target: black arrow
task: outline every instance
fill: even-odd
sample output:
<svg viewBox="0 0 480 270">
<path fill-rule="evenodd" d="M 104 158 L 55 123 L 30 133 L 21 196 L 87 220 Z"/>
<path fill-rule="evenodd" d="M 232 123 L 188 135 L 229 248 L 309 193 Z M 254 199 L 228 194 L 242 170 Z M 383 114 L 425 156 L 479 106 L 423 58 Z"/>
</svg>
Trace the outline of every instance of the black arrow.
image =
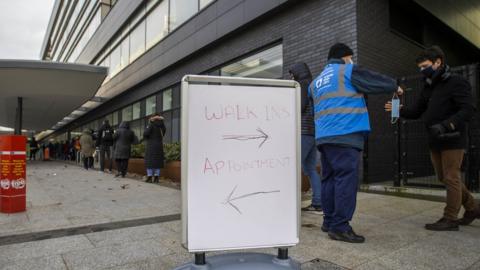
<svg viewBox="0 0 480 270">
<path fill-rule="evenodd" d="M 253 135 L 226 135 L 222 136 L 223 140 L 233 140 L 246 141 L 250 140 L 263 139 L 259 146 L 260 149 L 265 142 L 266 142 L 269 137 L 262 129 L 258 128 L 255 130 L 261 134 Z"/>
<path fill-rule="evenodd" d="M 228 204 L 234 208 L 235 210 L 239 212 L 239 214 L 243 214 L 242 213 L 238 207 L 234 204 L 232 203 L 233 201 L 245 198 L 262 194 L 279 193 L 280 191 L 281 190 L 267 191 L 263 191 L 250 193 L 235 197 L 232 197 L 237 187 L 236 185 L 227 198 L 223 203 L 224 205 Z"/>
</svg>

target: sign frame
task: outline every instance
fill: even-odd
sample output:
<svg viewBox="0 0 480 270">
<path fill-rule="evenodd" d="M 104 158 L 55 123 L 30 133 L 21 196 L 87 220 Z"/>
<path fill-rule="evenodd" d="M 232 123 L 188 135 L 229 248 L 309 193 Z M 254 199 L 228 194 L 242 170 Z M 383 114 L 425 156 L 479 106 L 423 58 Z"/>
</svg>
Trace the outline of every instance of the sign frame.
<svg viewBox="0 0 480 270">
<path fill-rule="evenodd" d="M 300 239 L 301 213 L 300 209 L 301 205 L 301 114 L 299 109 L 301 105 L 301 87 L 298 82 L 291 80 L 268 79 L 219 76 L 189 75 L 185 75 L 181 81 L 181 157 L 182 162 L 181 169 L 181 186 L 182 204 L 181 208 L 182 232 L 182 246 L 190 252 L 195 252 L 216 251 L 216 249 L 200 250 L 188 250 L 188 205 L 188 160 L 189 122 L 188 116 L 189 94 L 190 92 L 189 85 L 194 84 L 206 84 L 210 83 L 217 84 L 233 84 L 237 86 L 255 86 L 295 88 L 296 105 L 297 109 L 295 113 L 296 127 L 295 138 L 296 136 L 296 190 L 297 228 L 297 238 Z M 257 246 L 252 248 L 282 247 L 280 246 Z M 228 250 L 235 250 L 238 248 L 232 248 Z M 242 249 L 246 249 L 244 246 Z"/>
</svg>

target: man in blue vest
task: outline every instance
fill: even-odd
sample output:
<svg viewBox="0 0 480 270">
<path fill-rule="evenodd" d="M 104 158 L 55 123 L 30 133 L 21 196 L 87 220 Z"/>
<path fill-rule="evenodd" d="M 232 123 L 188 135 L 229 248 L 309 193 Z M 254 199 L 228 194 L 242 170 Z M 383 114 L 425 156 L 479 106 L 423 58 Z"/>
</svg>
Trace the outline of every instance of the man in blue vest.
<svg viewBox="0 0 480 270">
<path fill-rule="evenodd" d="M 355 233 L 349 223 L 353 216 L 356 206 L 356 197 L 358 184 L 360 153 L 364 147 L 364 142 L 370 130 L 369 117 L 364 94 L 381 94 L 397 92 L 401 95 L 403 92 L 394 79 L 372 71 L 354 65 L 352 59 L 354 51 L 343 43 L 337 43 L 330 48 L 327 65 L 318 77 L 313 80 L 309 93 L 314 101 L 315 125 L 315 136 L 318 149 L 321 153 L 322 169 L 322 205 L 324 212 L 324 220 L 321 231 L 328 232 L 330 239 L 354 243 L 363 243 L 365 238 Z"/>
</svg>

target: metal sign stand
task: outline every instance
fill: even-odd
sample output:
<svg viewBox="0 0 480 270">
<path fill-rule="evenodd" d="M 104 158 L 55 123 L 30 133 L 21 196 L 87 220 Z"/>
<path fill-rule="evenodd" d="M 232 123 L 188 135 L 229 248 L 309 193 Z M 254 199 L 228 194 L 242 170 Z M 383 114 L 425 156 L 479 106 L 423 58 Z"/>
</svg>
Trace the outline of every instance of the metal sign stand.
<svg viewBox="0 0 480 270">
<path fill-rule="evenodd" d="M 288 248 L 279 248 L 277 256 L 271 254 L 253 253 L 234 253 L 217 255 L 209 257 L 208 261 L 206 261 L 205 253 L 195 253 L 195 260 L 192 262 L 174 269 L 175 270 L 244 270 L 251 269 L 274 270 L 300 270 L 300 263 L 288 257 Z"/>
</svg>

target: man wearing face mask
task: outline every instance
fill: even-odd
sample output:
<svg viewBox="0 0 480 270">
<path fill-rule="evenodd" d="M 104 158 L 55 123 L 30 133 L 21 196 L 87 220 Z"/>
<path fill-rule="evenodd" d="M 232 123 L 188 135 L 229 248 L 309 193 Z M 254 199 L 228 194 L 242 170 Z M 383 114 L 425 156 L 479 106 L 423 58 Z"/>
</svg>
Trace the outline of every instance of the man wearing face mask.
<svg viewBox="0 0 480 270">
<path fill-rule="evenodd" d="M 364 143 L 370 130 L 369 117 L 364 94 L 383 94 L 396 92 L 401 95 L 403 91 L 393 78 L 377 73 L 353 64 L 353 50 L 344 44 L 338 43 L 330 48 L 327 64 L 321 74 L 313 80 L 309 88 L 309 93 L 314 102 L 315 136 L 317 147 L 321 153 L 322 169 L 322 182 L 321 199 L 324 212 L 324 220 L 321 230 L 328 233 L 330 239 L 353 243 L 363 243 L 365 238 L 355 233 L 349 223 L 353 216 L 356 206 L 356 196 L 358 187 L 359 165 Z"/>
<path fill-rule="evenodd" d="M 447 199 L 443 217 L 435 223 L 425 225 L 426 230 L 443 231 L 459 231 L 459 225 L 470 225 L 476 218 L 480 218 L 480 209 L 462 181 L 461 174 L 461 167 L 467 142 L 466 124 L 472 116 L 474 109 L 472 103 L 471 87 L 467 80 L 450 72 L 449 66 L 445 64 L 445 56 L 442 50 L 436 45 L 426 49 L 418 55 L 416 62 L 425 79 L 425 86 L 418 98 L 412 105 L 401 107 L 400 116 L 407 119 L 417 119 L 423 116 L 429 135 L 429 146 L 431 153 L 431 159 L 439 180 L 445 184 L 447 191 Z M 462 204 L 466 210 L 464 216 L 459 221 L 457 218 Z M 391 103 L 387 103 L 385 107 L 386 111 L 391 111 Z"/>
</svg>

